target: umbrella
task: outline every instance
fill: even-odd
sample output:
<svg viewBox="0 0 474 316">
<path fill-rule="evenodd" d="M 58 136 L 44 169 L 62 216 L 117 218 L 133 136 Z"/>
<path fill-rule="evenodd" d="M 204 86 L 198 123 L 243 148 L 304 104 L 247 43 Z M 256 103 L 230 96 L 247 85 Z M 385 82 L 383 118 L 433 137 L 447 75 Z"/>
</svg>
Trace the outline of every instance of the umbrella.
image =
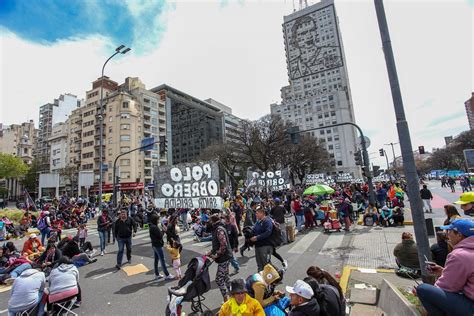
<svg viewBox="0 0 474 316">
<path fill-rule="evenodd" d="M 331 194 L 335 192 L 335 190 L 328 186 L 326 185 L 318 184 L 309 187 L 304 191 L 303 195 L 318 195 Z"/>
</svg>

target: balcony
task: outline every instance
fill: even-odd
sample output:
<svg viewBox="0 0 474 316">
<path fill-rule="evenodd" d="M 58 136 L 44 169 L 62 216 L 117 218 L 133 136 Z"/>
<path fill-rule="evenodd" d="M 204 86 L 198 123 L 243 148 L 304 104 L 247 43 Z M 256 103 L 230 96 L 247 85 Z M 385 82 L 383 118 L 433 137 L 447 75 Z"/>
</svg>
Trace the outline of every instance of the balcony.
<svg viewBox="0 0 474 316">
<path fill-rule="evenodd" d="M 101 124 L 99 121 L 97 121 L 94 126 L 95 129 L 99 129 Z M 104 120 L 102 123 L 102 124 L 105 130 L 105 125 L 106 125 Z"/>
<path fill-rule="evenodd" d="M 96 149 L 100 148 L 100 144 L 98 143 L 96 143 L 94 147 Z M 106 144 L 105 146 L 105 141 L 102 145 L 103 149 L 105 150 Z"/>
</svg>

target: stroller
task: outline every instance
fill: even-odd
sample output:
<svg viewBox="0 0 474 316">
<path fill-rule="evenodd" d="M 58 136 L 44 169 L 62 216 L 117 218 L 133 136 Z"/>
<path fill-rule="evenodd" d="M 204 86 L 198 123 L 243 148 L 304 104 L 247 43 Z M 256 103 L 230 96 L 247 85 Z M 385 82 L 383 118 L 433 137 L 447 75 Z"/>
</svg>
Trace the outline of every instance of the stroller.
<svg viewBox="0 0 474 316">
<path fill-rule="evenodd" d="M 336 210 L 332 210 L 326 213 L 326 219 L 323 225 L 324 229 L 325 232 L 328 233 L 335 230 L 335 231 L 340 232 L 342 226 L 338 218 L 338 214 Z"/>
<path fill-rule="evenodd" d="M 182 302 L 191 302 L 191 310 L 195 313 L 201 313 L 204 315 L 212 315 L 212 313 L 208 307 L 203 303 L 204 299 L 203 294 L 209 291 L 211 287 L 210 277 L 208 269 L 213 261 L 206 256 L 200 256 L 192 259 L 189 263 L 183 278 L 179 281 L 178 286 L 168 288 L 168 302 L 165 313 L 166 316 L 181 316 Z M 203 306 L 207 309 L 204 313 L 202 306 Z"/>
</svg>

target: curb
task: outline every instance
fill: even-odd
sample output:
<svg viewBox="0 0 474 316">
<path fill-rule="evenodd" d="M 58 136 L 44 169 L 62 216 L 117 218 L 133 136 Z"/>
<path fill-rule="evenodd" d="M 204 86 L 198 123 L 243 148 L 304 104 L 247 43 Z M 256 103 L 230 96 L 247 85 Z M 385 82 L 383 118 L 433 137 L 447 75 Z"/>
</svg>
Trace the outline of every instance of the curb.
<svg viewBox="0 0 474 316">
<path fill-rule="evenodd" d="M 360 216 L 359 214 L 359 218 L 357 224 L 359 225 L 363 225 L 363 214 L 361 214 Z M 413 225 L 413 221 L 405 220 L 403 224 L 406 226 L 411 226 Z M 410 211 L 412 210 L 408 209 L 406 210 L 410 210 Z M 374 224 L 373 226 L 375 226 Z"/>
<path fill-rule="evenodd" d="M 372 270 L 377 272 L 378 273 L 393 273 L 396 271 L 392 269 L 368 269 L 359 267 L 349 266 L 344 266 L 342 274 L 339 283 L 344 294 L 346 294 L 347 290 L 348 282 L 352 271 L 359 270 L 357 271 L 364 270 Z"/>
</svg>

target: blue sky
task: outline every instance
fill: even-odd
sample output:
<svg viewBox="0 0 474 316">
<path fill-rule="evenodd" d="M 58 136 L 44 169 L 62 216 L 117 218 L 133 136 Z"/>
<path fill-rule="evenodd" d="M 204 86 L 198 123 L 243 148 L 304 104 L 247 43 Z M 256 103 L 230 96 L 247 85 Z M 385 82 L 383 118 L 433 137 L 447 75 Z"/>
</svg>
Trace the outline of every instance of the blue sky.
<svg viewBox="0 0 474 316">
<path fill-rule="evenodd" d="M 231 107 L 234 114 L 243 118 L 256 119 L 270 112 L 269 104 L 281 101 L 280 89 L 288 83 L 282 28 L 283 17 L 293 11 L 293 0 L 190 0 L 173 2 L 136 0 L 24 0 L 20 1 L 0 0 L 0 122 L 5 124 L 20 123 L 32 118 L 37 125 L 39 106 L 52 101 L 61 94 L 72 93 L 83 99 L 93 80 L 99 77 L 102 65 L 118 45 L 124 44 L 132 48 L 131 53 L 117 56 L 107 66 L 105 74 L 121 84 L 127 76 L 139 77 L 149 89 L 165 83 L 201 99 L 213 98 Z M 413 147 L 424 145 L 427 150 L 444 145 L 444 136 L 456 135 L 468 127 L 463 105 L 473 92 L 473 56 L 472 0 L 419 0 L 415 1 L 385 0 L 385 7 L 407 119 L 409 123 Z M 343 41 L 356 120 L 373 143 L 369 149 L 377 161 L 378 151 L 385 143 L 398 142 L 394 111 L 373 0 L 335 0 Z M 318 1 L 308 0 L 310 4 Z"/>
<path fill-rule="evenodd" d="M 85 1 L 73 0 L 69 1 L 61 0 L 30 0 L 26 1 L 2 0 L 0 6 L 0 25 L 24 39 L 46 45 L 51 45 L 60 41 L 71 39 L 77 40 L 97 35 L 108 37 L 111 42 L 134 47 L 136 53 L 144 53 L 144 50 L 149 50 L 154 48 L 158 45 L 162 35 L 166 28 L 166 22 L 156 19 L 172 7 L 163 0 L 149 1 L 139 0 L 135 1 L 105 0 L 101 1 L 89 0 Z"/>
</svg>

